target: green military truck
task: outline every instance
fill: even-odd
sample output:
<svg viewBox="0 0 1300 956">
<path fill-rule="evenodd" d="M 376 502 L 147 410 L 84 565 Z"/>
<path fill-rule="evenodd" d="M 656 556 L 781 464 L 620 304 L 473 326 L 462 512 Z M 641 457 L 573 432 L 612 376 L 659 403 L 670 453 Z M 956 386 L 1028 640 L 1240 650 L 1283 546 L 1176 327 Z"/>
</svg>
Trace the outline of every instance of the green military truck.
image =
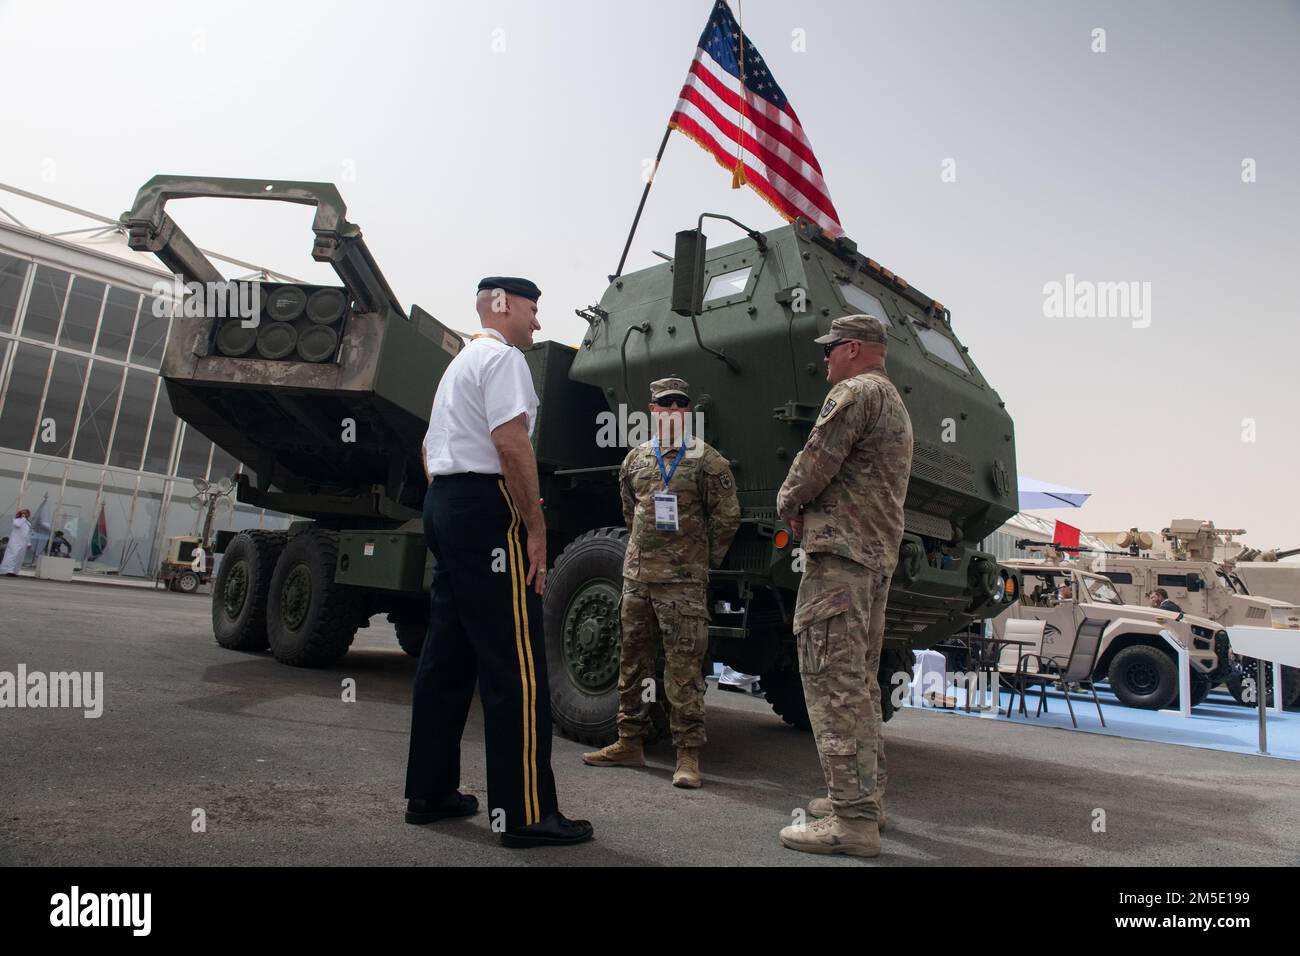
<svg viewBox="0 0 1300 956">
<path fill-rule="evenodd" d="M 702 221 L 731 219 L 707 214 L 678 237 L 673 260 L 611 280 L 598 304 L 577 311 L 589 324 L 579 348 L 544 341 L 525 352 L 541 404 L 534 435 L 552 567 L 543 601 L 554 723 L 568 736 L 595 744 L 612 740 L 617 706 L 618 608 L 625 543 L 616 475 L 630 440 L 621 425 L 646 404 L 648 382 L 671 372 L 692 382 L 705 439 L 731 460 L 743 511 L 742 524 L 724 566 L 710 575 L 711 659 L 761 676 L 773 709 L 789 723 L 807 726 L 791 625 L 802 555 L 775 513 L 775 495 L 828 390 L 818 336 L 839 315 L 870 312 L 885 321 L 890 339 L 888 369 L 913 417 L 915 448 L 900 555 L 889 598 L 881 678 L 911 669 L 912 649 L 926 647 L 1005 609 L 1006 578 L 979 542 L 1017 511 L 1016 460 L 1011 417 L 953 332 L 949 310 L 841 239 L 833 240 L 804 220 L 763 233 L 741 227 L 743 238 L 709 249 Z M 332 184 L 157 176 L 143 186 L 123 219 L 132 249 L 152 252 L 187 282 L 218 285 L 222 277 L 164 210 L 169 200 L 196 196 L 274 200 L 314 205 L 312 257 L 334 267 L 339 287 L 261 283 L 257 318 L 211 314 L 176 321 L 160 371 L 176 414 L 243 463 L 238 500 L 301 517 L 287 532 L 244 531 L 229 543 L 212 590 L 216 641 L 235 650 L 270 650 L 281 663 L 327 667 L 345 654 L 357 629 L 386 612 L 405 651 L 417 655 L 425 633 L 431 568 L 419 518 L 426 485 L 418 456 L 438 379 L 462 345 L 462 337 L 417 306 L 402 308 Z"/>
</svg>

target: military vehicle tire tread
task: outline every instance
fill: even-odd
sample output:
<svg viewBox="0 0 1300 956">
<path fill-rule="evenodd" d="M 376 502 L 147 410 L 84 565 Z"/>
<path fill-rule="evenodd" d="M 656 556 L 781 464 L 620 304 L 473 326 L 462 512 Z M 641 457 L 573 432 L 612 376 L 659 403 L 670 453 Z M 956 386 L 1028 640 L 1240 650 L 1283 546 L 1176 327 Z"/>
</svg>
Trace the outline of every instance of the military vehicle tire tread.
<svg viewBox="0 0 1300 956">
<path fill-rule="evenodd" d="M 1158 710 L 1171 706 L 1177 698 L 1178 688 L 1177 666 L 1173 658 L 1167 653 L 1150 645 L 1137 644 L 1119 650 L 1109 664 L 1108 677 L 1111 689 L 1123 705 L 1139 709 Z M 1154 688 L 1145 692 L 1130 683 L 1129 668 L 1138 668 L 1158 678 Z"/>
<path fill-rule="evenodd" d="M 1300 669 L 1283 665 L 1282 669 L 1283 695 L 1283 710 L 1297 710 L 1297 704 L 1300 700 Z M 1255 658 L 1241 658 L 1242 669 L 1233 677 L 1228 679 L 1225 683 L 1230 693 L 1238 703 L 1253 708 L 1254 702 L 1247 704 L 1244 699 L 1243 685 L 1245 676 L 1253 676 L 1255 672 Z M 1266 706 L 1271 706 L 1272 702 L 1273 678 L 1270 670 L 1266 677 Z"/>
<path fill-rule="evenodd" d="M 915 668 L 915 652 L 910 649 L 887 649 L 882 652 L 880 668 L 877 676 L 881 692 L 882 723 L 888 722 L 896 712 L 893 702 L 894 685 L 891 679 L 895 673 L 905 672 L 910 680 Z"/>
<path fill-rule="evenodd" d="M 427 636 L 429 621 L 427 613 L 423 615 L 414 614 L 408 611 L 388 613 L 388 620 L 394 627 L 399 645 L 406 654 L 414 658 L 419 658 Z"/>
<path fill-rule="evenodd" d="M 792 668 L 781 668 L 764 673 L 760 678 L 765 698 L 775 714 L 787 724 L 802 730 L 811 730 L 811 723 L 808 714 L 800 675 L 798 671 Z"/>
<path fill-rule="evenodd" d="M 212 591 L 212 616 L 214 637 L 219 645 L 228 649 L 246 651 L 263 651 L 269 647 L 266 629 L 266 610 L 271 578 L 287 539 L 285 532 L 244 531 L 234 537 L 226 549 Z M 224 600 L 226 584 L 230 575 L 241 560 L 251 565 L 248 575 L 250 588 L 237 619 L 232 620 L 225 613 Z"/>
<path fill-rule="evenodd" d="M 1208 697 L 1211 690 L 1210 678 L 1198 671 L 1192 671 L 1190 675 L 1191 699 L 1191 706 L 1196 706 L 1204 702 Z"/>
<path fill-rule="evenodd" d="M 554 728 L 564 737 L 591 746 L 603 746 L 613 742 L 617 735 L 617 686 L 599 695 L 587 693 L 578 688 L 570 678 L 565 660 L 563 641 L 564 620 L 570 596 L 585 582 L 596 577 L 610 578 L 621 587 L 623 562 L 630 533 L 625 527 L 607 526 L 588 531 L 574 538 L 561 552 L 550 569 L 544 595 L 544 614 L 546 650 Z"/>
<path fill-rule="evenodd" d="M 276 564 L 267 601 L 267 634 L 272 652 L 279 662 L 292 666 L 320 668 L 330 666 L 347 653 L 361 621 L 362 613 L 360 596 L 351 589 L 336 585 L 333 578 L 338 556 L 337 536 L 332 532 L 316 527 L 296 533 L 287 543 Z M 296 566 L 306 566 L 311 579 L 311 603 L 298 633 L 286 633 L 282 626 L 284 609 L 282 603 L 285 580 Z"/>
</svg>

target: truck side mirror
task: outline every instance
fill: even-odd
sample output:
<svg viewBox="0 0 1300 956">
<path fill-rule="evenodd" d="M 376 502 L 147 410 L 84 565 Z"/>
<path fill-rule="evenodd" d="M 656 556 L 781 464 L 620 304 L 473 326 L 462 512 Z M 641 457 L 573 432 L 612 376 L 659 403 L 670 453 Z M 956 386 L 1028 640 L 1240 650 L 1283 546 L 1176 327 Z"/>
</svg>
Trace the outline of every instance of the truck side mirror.
<svg viewBox="0 0 1300 956">
<path fill-rule="evenodd" d="M 683 230 L 676 234 L 670 307 L 673 312 L 686 317 L 698 314 L 702 308 L 707 238 L 700 229 Z"/>
</svg>

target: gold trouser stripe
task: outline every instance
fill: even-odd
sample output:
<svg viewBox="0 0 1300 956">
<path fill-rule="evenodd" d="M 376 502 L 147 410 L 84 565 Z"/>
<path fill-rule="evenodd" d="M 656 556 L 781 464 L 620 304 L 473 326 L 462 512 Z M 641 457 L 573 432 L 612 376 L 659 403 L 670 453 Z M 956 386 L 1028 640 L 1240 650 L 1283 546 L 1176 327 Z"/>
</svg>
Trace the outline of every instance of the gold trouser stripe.
<svg viewBox="0 0 1300 956">
<path fill-rule="evenodd" d="M 534 817 L 540 819 L 540 803 L 538 795 L 536 756 L 537 746 L 536 725 L 537 692 L 535 668 L 532 654 L 527 607 L 527 588 L 523 546 L 519 534 L 522 518 L 507 492 L 505 496 L 513 517 L 510 535 L 518 570 L 512 577 L 518 591 L 518 605 L 522 614 L 523 628 L 523 646 L 526 663 L 527 679 L 525 685 L 527 697 L 529 736 L 527 742 L 528 759 L 531 771 L 526 777 L 526 788 L 530 791 L 526 796 L 530 798 Z M 502 482 L 503 493 L 506 488 Z"/>
<path fill-rule="evenodd" d="M 511 600 L 515 623 L 516 646 L 523 693 L 522 709 L 523 731 L 523 780 L 525 801 L 525 826 L 538 821 L 539 811 L 536 805 L 535 756 L 535 728 L 533 722 L 535 710 L 535 690 L 532 686 L 531 669 L 525 657 L 528 640 L 524 594 L 524 575 L 520 568 L 518 534 L 519 515 L 513 505 L 503 480 L 497 482 L 512 517 L 507 536 L 509 567 L 511 578 Z"/>
</svg>

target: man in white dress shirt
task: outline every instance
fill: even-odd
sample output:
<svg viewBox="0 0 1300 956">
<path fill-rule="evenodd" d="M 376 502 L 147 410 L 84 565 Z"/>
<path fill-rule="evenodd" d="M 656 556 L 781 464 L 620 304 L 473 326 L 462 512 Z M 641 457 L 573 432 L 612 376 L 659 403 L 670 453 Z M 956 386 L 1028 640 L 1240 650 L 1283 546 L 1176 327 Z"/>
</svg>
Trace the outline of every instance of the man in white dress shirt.
<svg viewBox="0 0 1300 956">
<path fill-rule="evenodd" d="M 425 538 L 434 558 L 429 631 L 416 669 L 406 789 L 406 822 L 421 824 L 477 812 L 477 799 L 459 792 L 461 738 L 477 680 L 484 713 L 489 824 L 507 846 L 566 845 L 590 840 L 593 830 L 586 820 L 569 820 L 559 813 L 551 764 L 551 721 L 541 602 L 546 573 L 546 542 L 535 454 L 530 439 L 539 403 L 522 350 L 532 345 L 540 290 L 528 279 L 489 276 L 479 283 L 476 306 L 482 330 L 456 355 L 439 382 L 422 451 L 429 486 L 424 505 Z"/>
</svg>

